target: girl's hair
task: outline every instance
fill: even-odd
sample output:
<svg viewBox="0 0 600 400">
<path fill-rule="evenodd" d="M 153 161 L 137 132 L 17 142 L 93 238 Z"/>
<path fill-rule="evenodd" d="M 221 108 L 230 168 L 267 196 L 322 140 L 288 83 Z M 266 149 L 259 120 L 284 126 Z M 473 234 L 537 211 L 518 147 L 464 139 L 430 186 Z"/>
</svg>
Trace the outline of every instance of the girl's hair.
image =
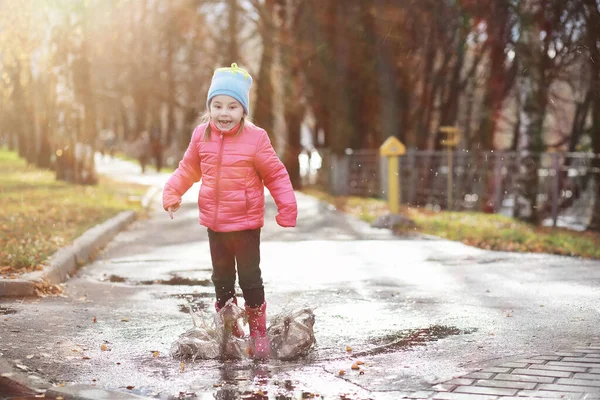
<svg viewBox="0 0 600 400">
<path fill-rule="evenodd" d="M 200 118 L 200 123 L 207 123 L 203 137 L 204 142 L 205 141 L 209 141 L 210 139 L 211 133 L 210 116 L 210 112 L 208 109 Z M 240 125 L 237 132 L 236 132 L 235 136 L 237 136 L 243 131 L 245 124 L 245 123 L 248 118 L 245 114 L 241 120 Z"/>
</svg>

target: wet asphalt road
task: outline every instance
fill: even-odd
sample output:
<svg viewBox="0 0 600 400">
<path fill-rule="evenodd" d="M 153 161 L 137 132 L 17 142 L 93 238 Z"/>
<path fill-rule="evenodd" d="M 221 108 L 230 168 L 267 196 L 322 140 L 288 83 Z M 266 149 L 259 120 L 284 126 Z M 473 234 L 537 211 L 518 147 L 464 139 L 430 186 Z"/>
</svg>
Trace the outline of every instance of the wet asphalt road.
<svg viewBox="0 0 600 400">
<path fill-rule="evenodd" d="M 169 348 L 178 335 L 193 326 L 187 310 L 188 299 L 197 308 L 212 313 L 213 291 L 210 281 L 211 269 L 206 230 L 197 224 L 196 187 L 185 197 L 183 206 L 171 221 L 157 203 L 148 219 L 136 221 L 127 231 L 121 233 L 95 261 L 66 282 L 64 296 L 35 299 L 2 300 L 0 320 L 0 352 L 8 360 L 16 360 L 54 383 L 85 383 L 164 399 L 185 398 L 302 398 L 311 393 L 327 398 L 394 399 L 407 392 L 426 389 L 432 385 L 491 365 L 582 343 L 598 333 L 600 263 L 563 257 L 489 252 L 442 240 L 404 240 L 349 218 L 307 196 L 298 194 L 300 216 L 297 229 L 278 228 L 274 222 L 275 209 L 271 200 L 268 205 L 262 248 L 262 265 L 270 314 L 308 307 L 314 308 L 317 345 L 310 357 L 292 362 L 269 361 L 265 363 L 206 361 L 182 364 L 169 356 Z M 359 371 L 349 368 L 357 359 L 364 362 Z"/>
</svg>

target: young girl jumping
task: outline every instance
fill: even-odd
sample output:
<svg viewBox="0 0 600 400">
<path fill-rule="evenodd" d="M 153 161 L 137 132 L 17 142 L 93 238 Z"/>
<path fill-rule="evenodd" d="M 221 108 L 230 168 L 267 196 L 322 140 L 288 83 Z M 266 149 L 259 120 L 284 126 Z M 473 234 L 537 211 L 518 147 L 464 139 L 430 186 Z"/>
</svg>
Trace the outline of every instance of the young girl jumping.
<svg viewBox="0 0 600 400">
<path fill-rule="evenodd" d="M 267 358 L 270 354 L 270 346 L 266 331 L 266 304 L 260 265 L 260 232 L 264 222 L 265 205 L 264 186 L 268 188 L 278 208 L 277 223 L 284 228 L 296 226 L 297 208 L 295 195 L 286 169 L 277 156 L 265 131 L 246 120 L 249 110 L 249 92 L 253 80 L 248 72 L 240 68 L 235 63 L 229 68 L 220 68 L 215 70 L 207 96 L 206 121 L 195 128 L 189 145 L 178 167 L 169 179 L 163 190 L 163 207 L 173 219 L 173 214 L 180 207 L 181 198 L 192 185 L 202 179 L 198 201 L 201 224 L 207 227 L 213 269 L 212 278 L 216 295 L 215 306 L 218 312 L 231 299 L 236 302 L 235 294 L 236 268 L 248 318 L 253 355 L 257 358 Z M 233 335 L 243 337 L 243 330 L 234 328 Z"/>
</svg>

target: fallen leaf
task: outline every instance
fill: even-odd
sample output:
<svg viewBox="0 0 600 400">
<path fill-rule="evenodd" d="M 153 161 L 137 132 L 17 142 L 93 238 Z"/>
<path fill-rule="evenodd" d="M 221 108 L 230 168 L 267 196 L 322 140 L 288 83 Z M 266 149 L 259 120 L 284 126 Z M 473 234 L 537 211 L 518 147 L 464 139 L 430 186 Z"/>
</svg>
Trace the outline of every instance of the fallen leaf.
<svg viewBox="0 0 600 400">
<path fill-rule="evenodd" d="M 360 368 L 355 362 L 351 367 L 352 370 L 359 370 Z"/>
<path fill-rule="evenodd" d="M 135 388 L 135 386 L 130 386 L 132 385 L 128 386 L 127 385 L 126 389 L 131 390 Z"/>
<path fill-rule="evenodd" d="M 153 351 L 152 354 L 153 357 L 159 357 L 160 354 L 159 351 Z"/>
<path fill-rule="evenodd" d="M 101 344 L 100 348 L 102 352 L 103 351 L 108 351 L 108 346 L 105 344 Z"/>
<path fill-rule="evenodd" d="M 346 346 L 346 350 L 347 352 L 351 352 L 352 351 L 352 347 L 348 346 Z"/>
<path fill-rule="evenodd" d="M 85 360 L 89 360 L 92 359 L 88 356 L 83 356 L 82 359 Z"/>
<path fill-rule="evenodd" d="M 185 368 L 185 364 L 186 363 L 182 362 L 180 364 L 180 372 L 184 372 Z"/>
<path fill-rule="evenodd" d="M 345 370 L 340 370 L 338 374 L 340 375 L 338 376 L 342 376 L 345 375 Z"/>
<path fill-rule="evenodd" d="M 94 315 L 93 319 L 93 323 L 97 323 L 97 319 Z"/>
<path fill-rule="evenodd" d="M 365 363 L 359 360 L 358 360 L 354 363 L 358 365 L 362 365 Z"/>
<path fill-rule="evenodd" d="M 129 322 L 130 321 L 129 318 L 123 318 L 119 321 L 124 322 Z"/>
</svg>

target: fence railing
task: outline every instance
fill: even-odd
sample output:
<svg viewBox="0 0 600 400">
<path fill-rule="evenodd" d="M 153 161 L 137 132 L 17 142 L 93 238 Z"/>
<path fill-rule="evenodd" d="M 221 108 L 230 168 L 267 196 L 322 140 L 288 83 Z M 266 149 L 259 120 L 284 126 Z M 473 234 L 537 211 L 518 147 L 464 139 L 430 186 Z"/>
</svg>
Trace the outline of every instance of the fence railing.
<svg viewBox="0 0 600 400">
<path fill-rule="evenodd" d="M 589 221 L 594 202 L 600 195 L 597 184 L 600 180 L 600 156 L 589 153 L 545 153 L 537 155 L 526 155 L 516 152 L 455 152 L 452 156 L 452 167 L 450 171 L 447 151 L 421 151 L 409 150 L 400 160 L 399 172 L 401 204 L 437 209 L 474 210 L 525 216 L 531 213 L 533 206 L 546 225 L 550 224 L 569 227 L 575 229 L 585 229 Z M 376 150 L 360 150 L 341 155 L 320 151 L 323 160 L 318 179 L 335 194 L 387 198 L 387 164 Z M 526 193 L 532 191 L 532 183 L 523 177 L 530 166 L 537 166 L 537 191 L 533 205 Z M 452 174 L 451 197 L 448 192 L 448 174 Z M 447 204 L 450 197 L 453 204 Z"/>
</svg>

